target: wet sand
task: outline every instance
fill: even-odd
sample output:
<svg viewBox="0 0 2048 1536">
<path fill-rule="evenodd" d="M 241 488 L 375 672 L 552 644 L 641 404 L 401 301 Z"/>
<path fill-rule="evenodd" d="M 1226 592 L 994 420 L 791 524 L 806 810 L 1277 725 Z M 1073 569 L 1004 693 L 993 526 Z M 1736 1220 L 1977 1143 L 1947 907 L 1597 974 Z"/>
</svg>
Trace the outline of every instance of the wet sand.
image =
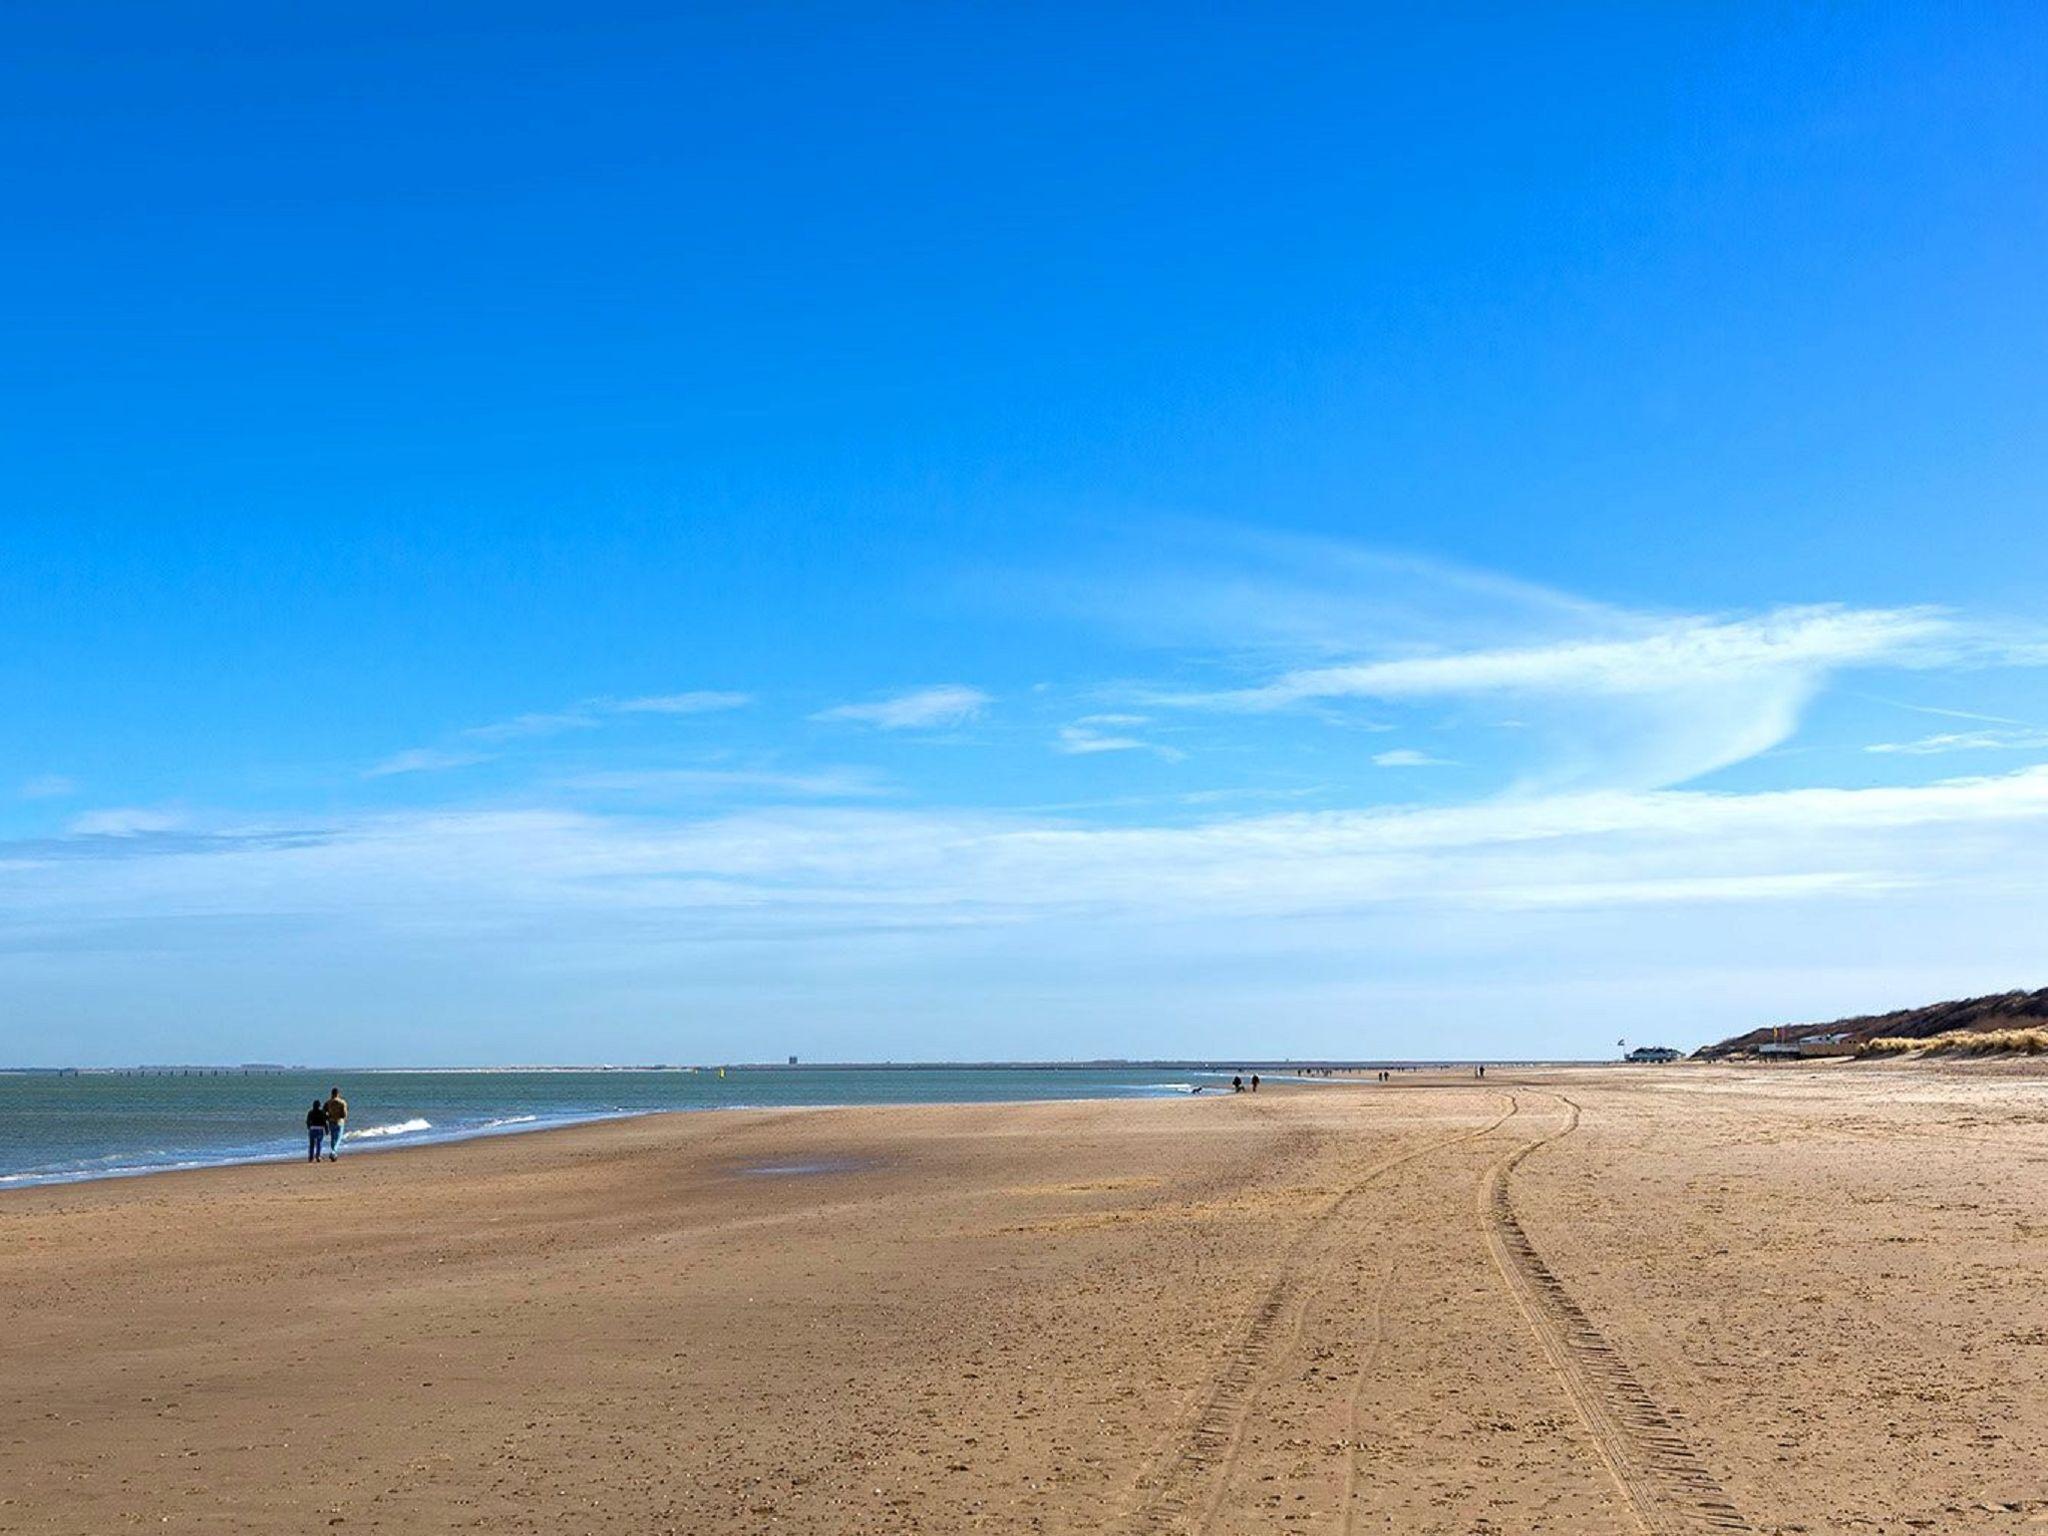
<svg viewBox="0 0 2048 1536">
<path fill-rule="evenodd" d="M 1510 1071 L 1158 1101 L 674 1115 L 458 1146 L 6 1194 L 0 1205 L 0 1532 L 940 1532 L 1495 1533 L 2048 1531 L 2048 1079 L 1991 1065 Z"/>
</svg>

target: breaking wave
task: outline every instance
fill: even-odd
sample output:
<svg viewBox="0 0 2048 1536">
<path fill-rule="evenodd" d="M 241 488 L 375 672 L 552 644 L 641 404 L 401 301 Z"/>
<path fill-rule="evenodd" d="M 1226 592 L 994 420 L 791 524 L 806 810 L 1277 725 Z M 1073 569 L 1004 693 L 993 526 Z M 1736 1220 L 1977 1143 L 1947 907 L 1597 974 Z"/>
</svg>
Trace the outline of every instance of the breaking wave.
<svg viewBox="0 0 2048 1536">
<path fill-rule="evenodd" d="M 432 1129 L 431 1122 L 423 1118 L 414 1118 L 402 1122 L 350 1131 L 346 1135 L 350 1141 L 413 1134 Z"/>
</svg>

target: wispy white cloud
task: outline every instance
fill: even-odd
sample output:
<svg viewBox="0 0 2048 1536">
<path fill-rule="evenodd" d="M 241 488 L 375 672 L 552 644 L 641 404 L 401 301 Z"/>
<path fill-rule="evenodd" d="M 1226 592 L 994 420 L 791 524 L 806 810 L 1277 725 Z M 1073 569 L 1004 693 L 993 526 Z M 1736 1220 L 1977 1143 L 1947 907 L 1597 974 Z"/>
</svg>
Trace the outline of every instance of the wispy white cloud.
<svg viewBox="0 0 2048 1536">
<path fill-rule="evenodd" d="M 1149 724 L 1149 716 L 1125 713 L 1106 713 L 1085 716 L 1059 729 L 1054 742 L 1055 750 L 1067 755 L 1086 755 L 1135 751 L 1150 752 L 1169 762 L 1185 761 L 1186 753 L 1178 748 L 1128 734 L 1127 728 Z"/>
<path fill-rule="evenodd" d="M 1434 756 L 1417 749 L 1397 748 L 1375 754 L 1371 760 L 1377 766 L 1394 768 L 1414 767 L 1452 766 L 1450 760 Z"/>
<path fill-rule="evenodd" d="M 1082 755 L 1137 750 L 1144 750 L 1149 744 L 1133 737 L 1107 735 L 1079 725 L 1069 725 L 1060 728 L 1056 740 L 1057 750 L 1069 755 Z"/>
<path fill-rule="evenodd" d="M 587 708 L 577 710 L 527 713 L 504 720 L 466 729 L 461 734 L 468 739 L 490 742 L 502 742 L 549 736 L 571 731 L 594 729 L 600 721 Z"/>
<path fill-rule="evenodd" d="M 184 813 L 151 807 L 113 807 L 84 812 L 72 818 L 67 828 L 73 836 L 101 838 L 125 838 L 178 831 L 190 825 L 189 818 Z"/>
<path fill-rule="evenodd" d="M 2026 722 L 2006 716 L 1908 702 L 1865 694 L 1859 696 L 1881 704 L 1915 713 L 2007 726 L 2023 726 Z"/>
<path fill-rule="evenodd" d="M 1863 748 L 1867 753 L 1920 756 L 1970 751 L 2033 750 L 2048 749 L 2048 731 L 2032 729 L 1991 730 L 1937 734 L 1905 742 L 1874 743 Z"/>
<path fill-rule="evenodd" d="M 874 701 L 841 704 L 818 712 L 812 719 L 861 723 L 884 729 L 926 729 L 961 725 L 978 717 L 994 699 L 980 689 L 963 685 L 939 685 L 916 689 Z"/>
<path fill-rule="evenodd" d="M 691 691 L 671 694 L 647 696 L 606 702 L 601 706 L 614 713 L 633 714 L 685 715 L 734 710 L 746 707 L 753 702 L 753 695 L 741 692 L 713 691 Z"/>
<path fill-rule="evenodd" d="M 525 713 L 508 719 L 466 729 L 462 736 L 485 741 L 507 741 L 597 728 L 607 716 L 632 715 L 660 715 L 677 716 L 729 711 L 752 704 L 752 695 L 739 692 L 701 690 L 620 699 L 603 697 L 589 699 L 563 710 Z"/>
<path fill-rule="evenodd" d="M 363 770 L 362 777 L 371 779 L 410 774 L 448 771 L 492 761 L 494 755 L 476 751 L 436 748 L 416 748 L 398 752 Z"/>
<path fill-rule="evenodd" d="M 1565 635 L 1517 645 L 1452 649 L 1293 669 L 1251 687 L 1159 696 L 1156 703 L 1250 713 L 1367 699 L 1382 706 L 1512 700 L 1539 755 L 1517 775 L 1527 790 L 1552 790 L 1580 785 L 1648 788 L 1680 783 L 1745 760 L 1784 743 L 1795 731 L 1807 706 L 1834 673 L 1851 667 L 1925 666 L 1993 657 L 1996 651 L 1944 613 L 1928 608 L 1866 610 L 1809 605 L 1754 616 L 1659 619 L 1603 611 L 1593 635 Z"/>
<path fill-rule="evenodd" d="M 2048 841 L 2048 766 L 1915 787 L 1787 790 L 1747 795 L 1680 790 L 1578 794 L 1473 805 L 1235 816 L 1188 825 L 1096 826 L 996 813 L 778 807 L 707 818 L 598 815 L 553 810 L 426 812 L 359 818 L 302 841 L 271 820 L 196 820 L 145 808 L 92 812 L 72 824 L 81 837 L 189 830 L 152 860 L 160 874 L 138 877 L 132 860 L 99 877 L 29 854 L 3 860 L 21 903 L 170 912 L 290 888 L 298 901 L 381 911 L 457 884 L 479 914 L 525 905 L 568 911 L 724 909 L 865 912 L 946 924 L 1077 911 L 1147 913 L 1331 911 L 1382 903 L 1618 905 L 1859 892 L 1875 897 L 1911 887 L 2020 878 L 2038 886 Z"/>
<path fill-rule="evenodd" d="M 866 798 L 890 794 L 890 786 L 869 769 L 835 768 L 808 772 L 784 772 L 765 770 L 668 769 L 601 771 L 577 775 L 562 781 L 564 788 L 642 794 L 708 794 L 755 791 L 805 798 Z"/>
<path fill-rule="evenodd" d="M 1084 726 L 1068 725 L 1060 728 L 1054 742 L 1055 749 L 1064 755 L 1088 755 L 1134 751 L 1157 750 L 1153 744 L 1138 738 L 1104 733 Z"/>
<path fill-rule="evenodd" d="M 1660 695 L 1740 681 L 1786 678 L 1805 680 L 1840 666 L 1903 658 L 1952 632 L 1950 622 L 1931 609 L 1851 610 L 1834 607 L 1787 608 L 1755 619 L 1699 619 L 1678 621 L 1627 638 L 1581 640 L 1298 669 L 1256 688 L 1171 698 L 1167 702 L 1249 710 L 1271 709 L 1314 700 L 1344 698 L 1393 700 L 1492 694 L 1538 697 Z"/>
<path fill-rule="evenodd" d="M 69 797 L 77 793 L 80 786 L 70 777 L 59 774 L 45 774 L 29 778 L 19 786 L 18 793 L 22 799 L 36 800 Z"/>
<path fill-rule="evenodd" d="M 1597 602 L 1490 571 L 1338 541 L 1206 524 L 1179 523 L 1138 532 L 1139 546 L 1105 562 L 1102 569 L 1022 581 L 1011 571 L 1001 576 L 1001 595 L 1012 601 L 1022 592 L 1035 611 L 1062 610 L 1161 648 L 1264 661 L 1287 657 L 1354 656 L 1373 648 L 1430 650 L 1526 642 L 1531 636 L 1593 633 L 1625 614 Z"/>
<path fill-rule="evenodd" d="M 694 691 L 628 698 L 593 698 L 562 710 L 528 712 L 507 719 L 469 727 L 456 733 L 457 740 L 499 745 L 597 729 L 610 717 L 639 715 L 680 716 L 727 711 L 744 707 L 754 702 L 750 694 L 721 691 Z M 422 747 L 396 753 L 362 772 L 365 778 L 457 768 L 488 760 L 490 755 L 460 748 Z"/>
<path fill-rule="evenodd" d="M 1285 710 L 1330 724 L 1359 725 L 1361 706 L 1371 706 L 1374 726 L 1403 726 L 1426 710 L 1432 725 L 1472 727 L 1505 704 L 1522 730 L 1512 745 L 1473 749 L 1483 766 L 1529 793 L 1588 787 L 1650 788 L 1687 782 L 1779 747 L 1795 735 L 1812 701 L 1847 670 L 2048 665 L 2042 630 L 1933 608 L 1786 607 L 1759 613 L 1687 615 L 1640 611 L 1453 564 L 1339 543 L 1212 528 L 1181 528 L 1092 577 L 1042 583 L 1032 596 L 1168 651 L 1180 676 L 1202 676 L 1203 687 L 1133 689 L 1129 696 L 1156 704 L 1257 716 Z M 1250 679 L 1218 687 L 1212 678 Z"/>
</svg>

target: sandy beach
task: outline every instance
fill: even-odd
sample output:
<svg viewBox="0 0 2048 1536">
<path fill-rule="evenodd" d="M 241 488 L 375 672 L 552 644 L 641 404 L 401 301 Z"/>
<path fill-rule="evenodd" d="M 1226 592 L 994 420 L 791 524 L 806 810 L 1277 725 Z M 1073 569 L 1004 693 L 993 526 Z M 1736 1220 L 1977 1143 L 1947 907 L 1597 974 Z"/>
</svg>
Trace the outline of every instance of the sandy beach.
<svg viewBox="0 0 2048 1536">
<path fill-rule="evenodd" d="M 1497 1071 L 1176 1100 L 675 1115 L 409 1152 L 21 1191 L 0 1198 L 0 1531 L 958 1532 L 2004 1532 L 2048 1526 L 2048 1081 L 2013 1069 L 1915 1066 Z"/>
</svg>

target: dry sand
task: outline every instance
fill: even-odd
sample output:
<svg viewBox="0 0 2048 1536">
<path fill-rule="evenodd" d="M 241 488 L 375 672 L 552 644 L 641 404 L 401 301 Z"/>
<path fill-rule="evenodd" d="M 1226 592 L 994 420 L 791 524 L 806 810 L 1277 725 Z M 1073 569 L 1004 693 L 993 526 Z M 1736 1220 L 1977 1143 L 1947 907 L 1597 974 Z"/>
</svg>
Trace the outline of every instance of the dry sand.
<svg viewBox="0 0 2048 1536">
<path fill-rule="evenodd" d="M 0 1532 L 942 1532 L 2001 1532 L 2048 1528 L 2048 1081 L 1993 1069 L 1863 1066 L 1524 1072 L 1261 1092 L 1240 1098 L 672 1116 L 453 1147 L 17 1193 L 0 1198 Z"/>
</svg>

